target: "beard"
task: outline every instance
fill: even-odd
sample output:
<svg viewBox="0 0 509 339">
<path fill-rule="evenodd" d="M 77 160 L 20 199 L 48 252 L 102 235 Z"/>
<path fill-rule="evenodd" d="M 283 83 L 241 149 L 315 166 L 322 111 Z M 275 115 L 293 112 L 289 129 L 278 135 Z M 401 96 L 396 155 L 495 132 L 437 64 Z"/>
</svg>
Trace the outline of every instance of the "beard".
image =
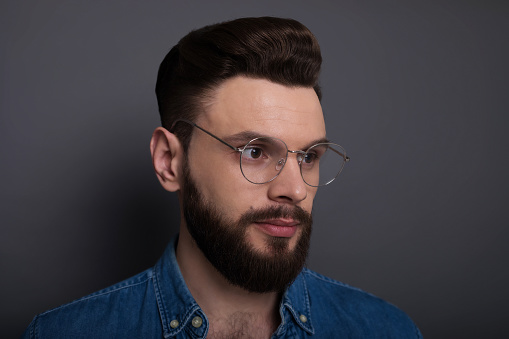
<svg viewBox="0 0 509 339">
<path fill-rule="evenodd" d="M 204 200 L 191 177 L 189 167 L 186 160 L 183 169 L 184 186 L 182 190 L 183 200 L 183 209 L 188 231 L 204 255 L 215 268 L 231 284 L 256 293 L 282 292 L 294 281 L 304 266 L 309 248 L 312 224 L 311 214 L 296 206 L 275 206 L 259 209 L 251 209 L 243 214 L 236 220 L 229 220 L 212 204 Z M 270 237 L 265 244 L 265 253 L 255 249 L 248 241 L 246 234 L 248 226 L 255 222 L 279 218 L 291 218 L 299 223 L 301 234 L 293 250 L 290 249 L 290 238 Z"/>
</svg>

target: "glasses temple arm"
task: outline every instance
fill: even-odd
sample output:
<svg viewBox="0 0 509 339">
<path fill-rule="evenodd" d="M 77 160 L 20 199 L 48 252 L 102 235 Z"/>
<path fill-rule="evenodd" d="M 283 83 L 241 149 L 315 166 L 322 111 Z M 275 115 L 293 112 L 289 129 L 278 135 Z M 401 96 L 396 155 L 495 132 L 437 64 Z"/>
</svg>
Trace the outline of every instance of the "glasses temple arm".
<svg viewBox="0 0 509 339">
<path fill-rule="evenodd" d="M 232 149 L 239 152 L 242 152 L 242 150 L 229 144 L 223 140 L 204 129 L 199 126 L 193 122 L 189 120 L 185 119 L 178 119 L 176 120 L 175 120 L 170 129 L 170 130 L 174 130 L 173 129 L 176 124 L 176 123 L 180 121 L 185 122 L 199 129 L 222 143 Z"/>
<path fill-rule="evenodd" d="M 328 148 L 332 150 L 332 151 L 336 153 L 345 159 L 345 163 L 346 162 L 350 161 L 350 157 L 349 157 L 337 150 L 332 147 L 330 147 Z"/>
</svg>

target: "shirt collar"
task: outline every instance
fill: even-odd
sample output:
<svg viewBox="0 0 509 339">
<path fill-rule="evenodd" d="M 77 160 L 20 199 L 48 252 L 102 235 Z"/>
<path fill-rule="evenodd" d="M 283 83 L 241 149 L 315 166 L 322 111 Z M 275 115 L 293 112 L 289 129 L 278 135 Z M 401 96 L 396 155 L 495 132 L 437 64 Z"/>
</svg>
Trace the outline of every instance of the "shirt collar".
<svg viewBox="0 0 509 339">
<path fill-rule="evenodd" d="M 172 238 L 163 255 L 156 265 L 154 270 L 155 292 L 162 324 L 163 330 L 163 336 L 166 338 L 177 335 L 178 333 L 186 328 L 194 332 L 196 338 L 205 338 L 208 330 L 208 320 L 203 312 L 192 296 L 186 285 L 177 263 L 175 251 L 178 240 L 178 235 Z M 189 325 L 195 317 L 200 317 L 203 322 L 199 328 Z"/>
<path fill-rule="evenodd" d="M 284 315 L 284 309 L 287 309 L 297 324 L 304 330 L 310 334 L 314 334 L 314 329 L 312 323 L 312 318 L 311 314 L 309 293 L 306 282 L 304 273 L 306 270 L 305 268 L 297 277 L 293 283 L 288 287 L 283 296 L 280 308 L 280 312 L 283 320 L 283 322 L 277 332 L 283 331 L 285 326 L 284 322 L 286 318 Z"/>
<path fill-rule="evenodd" d="M 203 312 L 192 296 L 186 285 L 178 265 L 175 252 L 178 239 L 178 234 L 172 238 L 163 255 L 154 268 L 154 287 L 163 329 L 164 338 L 174 336 L 186 328 L 194 332 L 196 338 L 205 338 L 208 331 L 208 320 Z M 311 318 L 309 295 L 304 276 L 302 271 L 284 293 L 280 306 L 280 311 L 282 322 L 277 331 L 278 334 L 285 331 L 291 318 L 304 330 L 310 334 L 314 333 Z M 190 324 L 195 317 L 200 317 L 203 323 L 200 327 L 196 328 Z"/>
</svg>

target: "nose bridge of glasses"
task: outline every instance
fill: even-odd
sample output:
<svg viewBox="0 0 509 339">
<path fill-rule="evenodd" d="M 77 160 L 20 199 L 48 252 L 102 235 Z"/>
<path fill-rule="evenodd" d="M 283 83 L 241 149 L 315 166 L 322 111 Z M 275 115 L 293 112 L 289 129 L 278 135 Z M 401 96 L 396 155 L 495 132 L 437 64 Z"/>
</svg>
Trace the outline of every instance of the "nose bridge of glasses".
<svg viewBox="0 0 509 339">
<path fill-rule="evenodd" d="M 281 174 L 282 171 L 284 167 L 289 167 L 287 166 L 294 167 L 288 164 L 287 165 L 289 154 L 288 156 L 288 152 L 296 155 L 298 170 L 301 177 L 301 173 L 300 165 L 306 153 L 306 152 L 298 150 L 298 151 L 289 150 L 286 148 L 284 153 L 283 154 L 283 149 L 279 156 L 275 159 L 275 169 L 277 172 L 276 176 L 273 179 Z M 286 171 L 293 171 L 296 169 L 288 169 Z"/>
<path fill-rule="evenodd" d="M 306 152 L 305 151 L 297 150 L 289 150 L 286 152 L 291 153 L 296 155 L 296 158 L 299 165 L 301 164 L 303 159 L 306 154 Z"/>
<path fill-rule="evenodd" d="M 296 158 L 299 165 L 299 167 L 301 163 L 306 153 L 306 152 L 298 150 L 296 151 L 287 149 L 285 154 L 280 156 L 278 160 L 277 158 L 275 169 L 280 172 L 282 170 L 286 163 L 288 158 L 288 153 L 296 154 Z"/>
</svg>

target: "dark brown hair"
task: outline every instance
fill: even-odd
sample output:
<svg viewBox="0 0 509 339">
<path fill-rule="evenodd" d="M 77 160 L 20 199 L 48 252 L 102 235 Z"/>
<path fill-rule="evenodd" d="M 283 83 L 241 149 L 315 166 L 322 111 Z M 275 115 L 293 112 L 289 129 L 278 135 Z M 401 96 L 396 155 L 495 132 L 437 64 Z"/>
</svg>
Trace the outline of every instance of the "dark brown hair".
<svg viewBox="0 0 509 339">
<path fill-rule="evenodd" d="M 320 100 L 321 93 L 318 83 L 318 78 L 322 60 L 319 45 L 313 34 L 303 25 L 296 20 L 269 17 L 243 18 L 208 26 L 191 32 L 181 39 L 178 44 L 171 49 L 162 62 L 159 69 L 156 86 L 156 92 L 162 126 L 169 130 L 176 119 L 186 119 L 194 121 L 197 115 L 203 108 L 213 91 L 227 79 L 240 75 L 249 77 L 266 79 L 279 84 L 290 86 L 312 87 Z M 180 139 L 185 150 L 189 143 L 192 127 L 187 124 L 178 124 L 173 131 Z"/>
</svg>

